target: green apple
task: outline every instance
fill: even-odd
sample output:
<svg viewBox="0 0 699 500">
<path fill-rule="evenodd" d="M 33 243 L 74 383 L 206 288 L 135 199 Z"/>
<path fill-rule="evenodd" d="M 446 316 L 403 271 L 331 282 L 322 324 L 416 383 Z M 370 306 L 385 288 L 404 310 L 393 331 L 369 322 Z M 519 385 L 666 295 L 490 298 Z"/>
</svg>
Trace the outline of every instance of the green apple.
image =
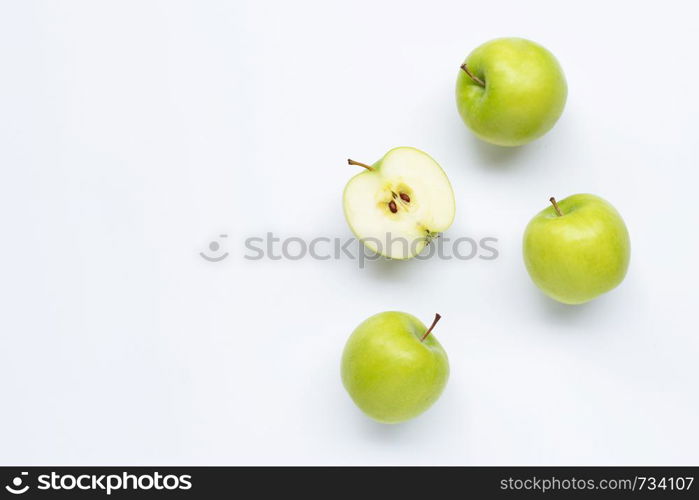
<svg viewBox="0 0 699 500">
<path fill-rule="evenodd" d="M 623 219 L 611 204 L 599 197 L 589 194 L 577 194 L 556 202 L 555 198 L 550 199 L 552 205 L 539 212 L 529 223 L 524 233 L 523 244 L 524 263 L 533 281 L 542 291 L 555 300 L 568 304 L 578 304 L 586 302 L 614 288 L 622 282 L 627 272 L 630 256 L 630 244 L 629 235 Z"/>
<path fill-rule="evenodd" d="M 458 110 L 464 122 L 480 139 L 501 146 L 516 146 L 525 144 L 543 135 L 553 127 L 563 111 L 567 96 L 567 86 L 565 77 L 557 60 L 547 49 L 531 41 L 519 38 L 499 38 L 483 44 L 470 53 L 462 66 L 457 79 L 456 94 Z"/>
<path fill-rule="evenodd" d="M 395 259 L 407 259 L 418 255 L 430 241 L 452 224 L 455 214 L 455 201 L 451 184 L 439 164 L 426 153 L 412 147 L 399 147 L 389 151 L 378 161 L 371 166 L 348 159 L 349 164 L 364 167 L 364 171 L 354 176 L 347 184 L 342 197 L 345 217 L 354 235 L 373 252 Z"/>
<path fill-rule="evenodd" d="M 427 410 L 440 396 L 448 380 L 449 366 L 447 354 L 431 332 L 441 315 L 437 314 L 429 329 L 417 317 L 401 312 L 389 311 L 374 315 L 362 322 L 349 337 L 342 356 L 341 373 L 344 386 L 358 407 L 371 418 L 383 423 L 397 423 L 413 418 Z"/>
</svg>

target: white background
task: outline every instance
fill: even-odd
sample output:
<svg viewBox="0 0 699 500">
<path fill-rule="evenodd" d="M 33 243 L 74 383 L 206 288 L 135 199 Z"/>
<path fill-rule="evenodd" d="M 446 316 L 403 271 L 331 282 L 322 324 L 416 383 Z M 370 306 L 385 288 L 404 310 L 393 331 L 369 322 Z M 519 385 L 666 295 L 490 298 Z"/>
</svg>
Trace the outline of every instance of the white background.
<svg viewBox="0 0 699 500">
<path fill-rule="evenodd" d="M 699 339 L 696 321 L 699 238 L 695 194 L 698 177 L 697 14 L 691 2 L 428 1 L 135 2 L 3 1 L 0 5 L 0 391 L 0 462 L 15 464 L 699 464 Z M 434 156 L 449 175 L 457 197 L 457 217 L 447 236 L 498 237 L 499 260 L 374 262 L 359 270 L 355 260 L 248 261 L 243 242 L 249 236 L 351 237 L 340 207 L 343 186 L 356 171 L 344 163 L 347 157 L 371 163 L 398 144 L 419 147 Z M 548 136 L 520 149 L 502 149 L 477 142 L 460 122 L 452 95 L 459 65 L 470 50 L 496 36 L 523 36 L 539 42 L 556 54 L 569 80 L 569 99 L 562 119 Z M 436 311 L 444 315 L 436 333 L 450 356 L 452 375 L 444 395 L 428 413 L 404 425 L 386 426 L 370 421 L 356 409 L 339 382 L 339 361 L 344 342 L 355 326 L 371 314 L 390 309 L 406 310 L 429 322 Z M 552 194 L 561 197 L 587 191 L 608 198 L 624 216 L 632 238 L 630 274 L 618 289 L 586 305 L 572 308 L 546 299 L 529 280 L 521 259 L 521 231 Z M 222 232 L 228 258 L 209 264 L 198 255 Z"/>
</svg>

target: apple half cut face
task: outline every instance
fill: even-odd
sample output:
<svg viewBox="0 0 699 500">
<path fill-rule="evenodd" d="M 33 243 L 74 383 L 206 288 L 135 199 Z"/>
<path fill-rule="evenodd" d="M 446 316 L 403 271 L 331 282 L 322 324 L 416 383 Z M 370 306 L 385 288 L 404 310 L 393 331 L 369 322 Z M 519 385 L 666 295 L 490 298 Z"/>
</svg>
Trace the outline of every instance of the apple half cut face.
<svg viewBox="0 0 699 500">
<path fill-rule="evenodd" d="M 354 235 L 371 251 L 393 259 L 409 259 L 419 254 L 431 241 L 452 224 L 455 214 L 455 201 L 452 187 L 445 173 L 437 162 L 424 152 L 410 147 L 400 147 L 391 150 L 371 166 L 348 160 L 351 165 L 360 165 L 366 169 L 352 178 L 344 190 L 343 201 L 345 217 Z"/>
</svg>

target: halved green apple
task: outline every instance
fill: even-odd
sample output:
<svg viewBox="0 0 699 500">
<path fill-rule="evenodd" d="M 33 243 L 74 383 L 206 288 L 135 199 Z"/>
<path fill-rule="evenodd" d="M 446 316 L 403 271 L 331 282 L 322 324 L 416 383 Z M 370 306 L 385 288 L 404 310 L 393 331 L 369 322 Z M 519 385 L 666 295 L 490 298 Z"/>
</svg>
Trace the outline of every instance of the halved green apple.
<svg viewBox="0 0 699 500">
<path fill-rule="evenodd" d="M 353 177 L 346 186 L 343 197 L 344 214 L 353 233 L 370 250 L 393 259 L 408 259 L 417 255 L 440 233 L 444 231 L 452 224 L 455 214 L 455 199 L 449 179 L 438 163 L 426 153 L 411 147 L 399 147 L 391 150 L 372 166 L 348 159 L 349 164 L 365 167 L 365 171 Z"/>
</svg>

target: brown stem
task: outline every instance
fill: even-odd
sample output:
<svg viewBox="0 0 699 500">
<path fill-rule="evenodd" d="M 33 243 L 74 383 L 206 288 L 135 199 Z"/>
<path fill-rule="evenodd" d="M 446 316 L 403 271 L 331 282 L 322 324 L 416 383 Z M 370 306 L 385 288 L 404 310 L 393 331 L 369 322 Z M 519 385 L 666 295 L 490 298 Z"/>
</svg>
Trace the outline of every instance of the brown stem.
<svg viewBox="0 0 699 500">
<path fill-rule="evenodd" d="M 363 167 L 371 171 L 375 170 L 374 169 L 374 168 L 366 164 L 352 160 L 353 159 L 349 159 L 347 160 L 349 165 L 354 165 Z"/>
<path fill-rule="evenodd" d="M 563 216 L 563 214 L 555 198 L 556 197 L 551 197 L 549 201 L 551 202 L 558 216 Z"/>
<path fill-rule="evenodd" d="M 428 336 L 431 332 L 437 323 L 441 318 L 441 315 L 437 313 L 431 325 L 421 339 L 421 342 L 425 342 L 424 341 Z"/>
<path fill-rule="evenodd" d="M 460 68 L 474 81 L 474 82 L 483 87 L 485 87 L 485 82 L 471 72 L 466 63 L 463 63 Z"/>
</svg>

